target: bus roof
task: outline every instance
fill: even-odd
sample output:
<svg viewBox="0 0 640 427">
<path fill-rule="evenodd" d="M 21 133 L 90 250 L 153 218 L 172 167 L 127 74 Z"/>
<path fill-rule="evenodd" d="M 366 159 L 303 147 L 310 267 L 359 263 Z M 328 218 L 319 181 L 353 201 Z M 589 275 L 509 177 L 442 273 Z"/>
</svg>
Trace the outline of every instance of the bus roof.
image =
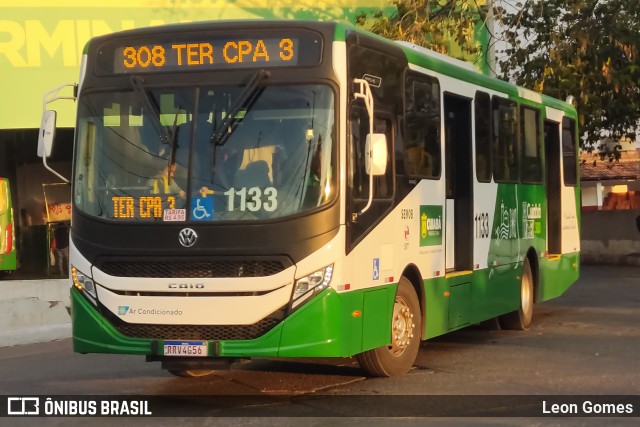
<svg viewBox="0 0 640 427">
<path fill-rule="evenodd" d="M 87 53 L 90 45 L 103 40 L 118 37 L 129 37 L 142 36 L 156 33 L 160 30 L 164 32 L 173 31 L 181 32 L 211 29 L 239 28 L 245 26 L 256 28 L 294 28 L 299 27 L 327 31 L 333 30 L 333 36 L 335 41 L 344 41 L 350 32 L 355 32 L 362 36 L 371 37 L 381 42 L 400 49 L 406 57 L 409 63 L 479 86 L 507 94 L 510 98 L 531 103 L 540 104 L 563 111 L 570 117 L 577 117 L 575 106 L 567 102 L 523 88 L 495 77 L 489 76 L 478 71 L 472 64 L 450 57 L 411 43 L 391 40 L 357 27 L 350 23 L 337 21 L 273 20 L 257 19 L 253 20 L 240 20 L 206 21 L 170 24 L 161 26 L 141 28 L 123 31 L 90 39 L 83 52 Z"/>
<path fill-rule="evenodd" d="M 372 37 L 382 42 L 399 46 L 407 58 L 409 63 L 476 85 L 507 94 L 511 99 L 525 100 L 531 103 L 540 104 L 563 111 L 570 117 L 577 118 L 577 112 L 575 106 L 569 103 L 516 85 L 498 78 L 481 73 L 473 64 L 460 60 L 408 42 L 388 39 L 347 23 L 339 23 L 336 29 L 336 39 L 343 40 L 347 31 L 355 31 L 362 35 Z"/>
</svg>

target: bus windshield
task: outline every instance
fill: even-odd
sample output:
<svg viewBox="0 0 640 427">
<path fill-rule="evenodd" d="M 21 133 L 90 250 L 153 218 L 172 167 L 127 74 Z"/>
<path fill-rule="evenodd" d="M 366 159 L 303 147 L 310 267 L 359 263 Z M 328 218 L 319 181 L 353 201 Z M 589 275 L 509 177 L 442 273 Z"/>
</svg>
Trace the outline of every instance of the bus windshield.
<svg viewBox="0 0 640 427">
<path fill-rule="evenodd" d="M 333 90 L 325 85 L 292 85 L 246 88 L 242 86 L 211 86 L 168 88 L 143 87 L 137 81 L 130 90 L 101 92 L 97 91 L 82 95 L 79 100 L 74 189 L 74 205 L 87 214 L 118 221 L 227 221 L 272 219 L 295 214 L 319 207 L 331 201 L 336 195 L 336 158 Z"/>
</svg>

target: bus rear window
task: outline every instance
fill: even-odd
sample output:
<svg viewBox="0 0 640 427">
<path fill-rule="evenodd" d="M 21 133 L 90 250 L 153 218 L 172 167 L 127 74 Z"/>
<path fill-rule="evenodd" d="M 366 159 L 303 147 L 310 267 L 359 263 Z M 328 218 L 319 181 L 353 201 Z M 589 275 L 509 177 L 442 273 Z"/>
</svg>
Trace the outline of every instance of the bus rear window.
<svg viewBox="0 0 640 427">
<path fill-rule="evenodd" d="M 568 186 L 575 186 L 577 182 L 576 144 L 575 133 L 575 121 L 565 117 L 563 120 L 562 143 L 564 179 L 564 184 Z"/>
</svg>

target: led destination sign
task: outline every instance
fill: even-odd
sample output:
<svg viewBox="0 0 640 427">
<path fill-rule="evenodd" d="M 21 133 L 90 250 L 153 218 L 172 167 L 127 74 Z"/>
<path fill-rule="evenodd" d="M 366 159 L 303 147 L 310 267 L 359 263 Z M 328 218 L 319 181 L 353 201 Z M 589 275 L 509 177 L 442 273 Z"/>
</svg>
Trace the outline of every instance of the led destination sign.
<svg viewBox="0 0 640 427">
<path fill-rule="evenodd" d="M 132 39 L 125 42 L 112 43 L 108 46 L 102 46 L 97 66 L 103 75 L 106 70 L 109 74 L 148 73 L 266 67 L 286 67 L 316 65 L 320 62 L 321 46 L 321 36 L 307 31 L 290 31 L 286 33 L 279 31 L 277 35 L 270 34 L 266 35 L 251 34 L 247 35 L 228 35 L 223 37 L 218 34 L 205 35 L 197 34 L 160 35 L 156 38 L 148 37 Z"/>
</svg>

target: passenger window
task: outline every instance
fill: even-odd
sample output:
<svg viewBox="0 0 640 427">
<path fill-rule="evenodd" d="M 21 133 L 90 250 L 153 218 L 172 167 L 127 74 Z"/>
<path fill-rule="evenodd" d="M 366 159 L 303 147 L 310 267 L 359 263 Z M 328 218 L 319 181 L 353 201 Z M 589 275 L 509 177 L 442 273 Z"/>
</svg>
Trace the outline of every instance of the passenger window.
<svg viewBox="0 0 640 427">
<path fill-rule="evenodd" d="M 407 175 L 428 178 L 439 178 L 441 173 L 441 116 L 440 87 L 437 79 L 427 76 L 415 74 L 408 74 L 406 83 L 405 110 L 406 115 L 405 128 L 405 167 Z"/>
<path fill-rule="evenodd" d="M 564 184 L 568 186 L 575 186 L 577 182 L 576 144 L 575 132 L 576 128 L 575 120 L 564 117 L 563 120 L 562 143 L 564 179 Z"/>
<path fill-rule="evenodd" d="M 522 182 L 529 183 L 542 183 L 542 169 L 540 140 L 539 123 L 539 111 L 531 108 L 521 107 L 522 136 L 523 146 L 521 176 Z"/>
<path fill-rule="evenodd" d="M 503 98 L 493 97 L 493 140 L 492 161 L 493 175 L 496 182 L 509 182 L 514 183 L 519 181 L 519 160 L 518 137 L 518 112 L 516 103 Z"/>
<path fill-rule="evenodd" d="M 475 140 L 476 148 L 475 152 L 476 156 L 476 177 L 479 182 L 490 182 L 492 177 L 491 166 L 491 137 L 490 133 L 491 123 L 491 102 L 490 97 L 487 93 L 481 92 L 477 92 L 474 102 L 475 112 Z"/>
</svg>

